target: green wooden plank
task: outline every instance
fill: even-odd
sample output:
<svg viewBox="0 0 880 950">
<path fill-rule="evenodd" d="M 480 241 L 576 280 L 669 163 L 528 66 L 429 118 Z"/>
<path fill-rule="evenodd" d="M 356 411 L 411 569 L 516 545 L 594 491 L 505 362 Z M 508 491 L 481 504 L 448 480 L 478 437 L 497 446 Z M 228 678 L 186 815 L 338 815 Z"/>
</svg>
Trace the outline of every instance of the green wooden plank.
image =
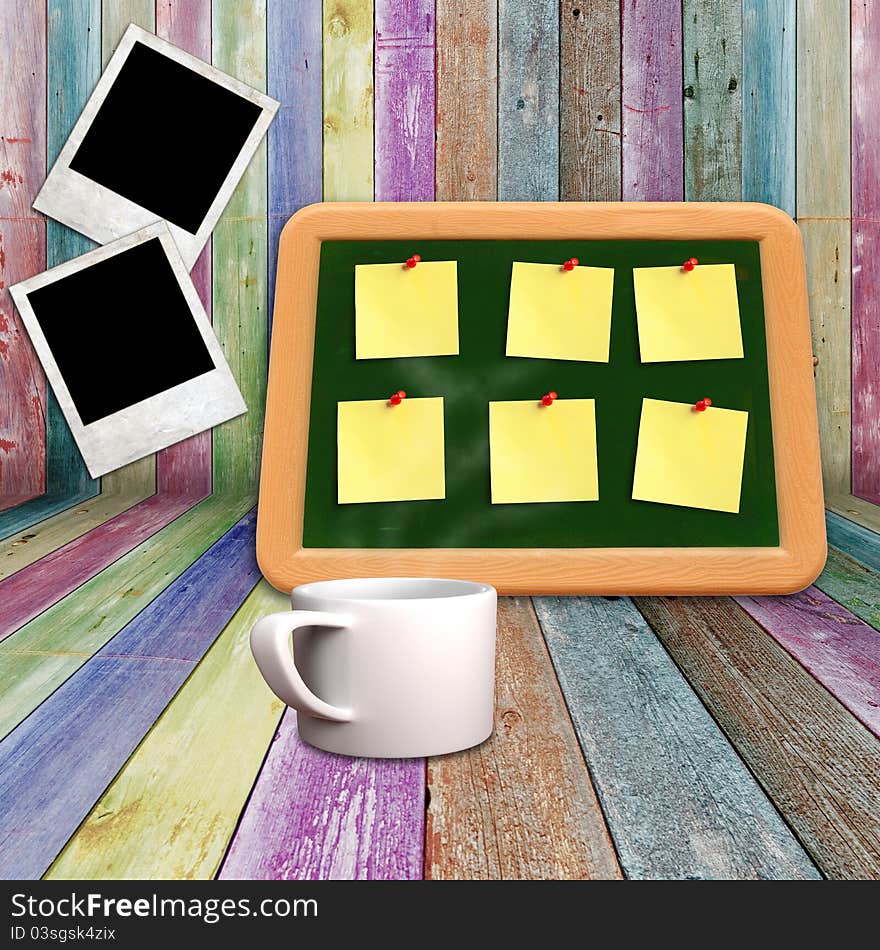
<svg viewBox="0 0 880 950">
<path fill-rule="evenodd" d="M 214 429 L 214 493 L 237 496 L 246 493 L 256 497 L 265 403 L 268 360 L 268 313 L 267 290 L 268 245 L 267 216 L 267 160 L 264 140 L 254 156 L 215 229 L 213 239 L 213 326 L 248 407 L 247 413 Z M 262 91 L 266 89 L 266 0 L 217 0 L 213 3 L 212 62 L 218 68 Z"/>
<path fill-rule="evenodd" d="M 252 659 L 248 643 L 251 626 L 263 615 L 287 608 L 288 598 L 262 581 L 253 591 L 47 872 L 48 879 L 212 879 L 220 864 L 285 707 L 267 688 Z"/>
<path fill-rule="evenodd" d="M 814 585 L 865 622 L 880 631 L 880 575 L 875 570 L 830 547 L 826 566 Z"/>
</svg>

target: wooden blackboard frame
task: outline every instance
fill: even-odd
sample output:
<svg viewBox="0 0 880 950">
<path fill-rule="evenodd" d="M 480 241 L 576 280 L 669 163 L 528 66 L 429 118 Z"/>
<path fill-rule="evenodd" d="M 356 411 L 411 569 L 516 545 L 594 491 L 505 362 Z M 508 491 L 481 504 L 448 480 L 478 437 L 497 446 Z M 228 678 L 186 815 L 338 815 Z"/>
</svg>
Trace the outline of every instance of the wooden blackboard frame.
<svg viewBox="0 0 880 950">
<path fill-rule="evenodd" d="M 766 594 L 798 591 L 813 581 L 824 565 L 826 554 L 824 511 L 803 246 L 797 226 L 785 213 L 767 205 L 744 203 L 428 203 L 316 204 L 300 210 L 285 226 L 280 240 L 257 534 L 258 564 L 269 581 L 282 591 L 312 580 L 359 576 L 446 576 L 483 581 L 506 594 Z M 543 239 L 670 240 L 728 239 L 758 241 L 762 270 L 780 543 L 778 547 L 594 548 L 511 549 L 507 548 L 311 549 L 302 547 L 302 535 L 319 262 L 322 241 L 457 239 L 487 240 Z"/>
</svg>

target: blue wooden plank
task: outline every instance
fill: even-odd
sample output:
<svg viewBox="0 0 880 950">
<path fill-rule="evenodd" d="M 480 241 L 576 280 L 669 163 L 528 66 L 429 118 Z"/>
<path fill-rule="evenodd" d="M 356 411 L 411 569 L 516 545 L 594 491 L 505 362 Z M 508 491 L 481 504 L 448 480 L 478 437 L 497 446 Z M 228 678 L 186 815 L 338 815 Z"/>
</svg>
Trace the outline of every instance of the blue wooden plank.
<svg viewBox="0 0 880 950">
<path fill-rule="evenodd" d="M 544 635 L 626 877 L 642 879 L 681 878 L 817 878 L 819 873 L 629 598 L 536 598 L 535 604 Z"/>
<path fill-rule="evenodd" d="M 863 526 L 850 521 L 831 511 L 826 511 L 826 525 L 829 544 L 839 549 L 852 558 L 875 570 L 880 572 L 880 535 Z"/>
<path fill-rule="evenodd" d="M 742 140 L 743 200 L 767 202 L 794 216 L 796 197 L 795 171 L 796 125 L 796 35 L 795 30 L 796 0 L 743 0 L 743 107 Z"/>
<path fill-rule="evenodd" d="M 323 129 L 322 102 L 322 0 L 300 0 L 296 4 L 285 0 L 267 0 L 267 93 L 281 103 L 268 134 L 269 282 L 270 322 L 274 306 L 274 292 L 278 242 L 283 225 L 297 209 L 322 199 L 322 151 Z"/>
<path fill-rule="evenodd" d="M 252 510 L 0 743 L 0 878 L 34 879 L 41 876 L 260 578 L 254 552 L 256 513 Z"/>
</svg>

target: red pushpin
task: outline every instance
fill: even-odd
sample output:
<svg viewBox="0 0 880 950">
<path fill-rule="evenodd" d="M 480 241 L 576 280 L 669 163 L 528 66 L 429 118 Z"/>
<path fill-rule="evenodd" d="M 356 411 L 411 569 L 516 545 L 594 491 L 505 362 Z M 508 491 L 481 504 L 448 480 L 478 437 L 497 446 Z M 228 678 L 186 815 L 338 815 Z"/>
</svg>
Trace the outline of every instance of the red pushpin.
<svg viewBox="0 0 880 950">
<path fill-rule="evenodd" d="M 401 390 L 391 396 L 389 402 L 391 406 L 395 406 L 400 405 L 403 399 L 406 398 L 406 391 Z"/>
<path fill-rule="evenodd" d="M 693 271 L 698 262 L 697 258 L 692 257 L 683 263 L 682 267 L 685 272 L 689 272 Z"/>
<path fill-rule="evenodd" d="M 542 406 L 548 407 L 552 404 L 554 400 L 558 398 L 555 392 L 551 391 L 546 394 L 542 397 L 541 402 Z"/>
<path fill-rule="evenodd" d="M 695 403 L 694 407 L 695 411 L 699 412 L 703 412 L 707 410 L 712 405 L 712 401 L 709 397 L 705 397 Z"/>
<path fill-rule="evenodd" d="M 421 262 L 421 258 L 419 254 L 415 254 L 406 260 L 405 264 L 406 268 L 410 269 L 415 268 L 416 264 Z"/>
<path fill-rule="evenodd" d="M 562 267 L 564 271 L 572 271 L 579 263 L 578 258 L 571 258 L 563 263 Z"/>
</svg>

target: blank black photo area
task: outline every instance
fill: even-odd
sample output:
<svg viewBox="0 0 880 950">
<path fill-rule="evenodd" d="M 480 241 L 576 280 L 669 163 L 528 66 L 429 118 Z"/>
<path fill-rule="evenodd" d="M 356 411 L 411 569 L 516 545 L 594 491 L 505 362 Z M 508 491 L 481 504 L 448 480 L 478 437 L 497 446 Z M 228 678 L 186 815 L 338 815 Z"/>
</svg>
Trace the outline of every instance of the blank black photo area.
<svg viewBox="0 0 880 950">
<path fill-rule="evenodd" d="M 82 422 L 85 426 L 216 368 L 159 238 L 154 238 L 31 292 L 27 296 Z"/>
<path fill-rule="evenodd" d="M 234 162 L 262 113 L 260 106 L 140 42 L 135 42 L 119 73 L 70 164 L 71 169 L 194 235 L 208 212 Z"/>
</svg>

